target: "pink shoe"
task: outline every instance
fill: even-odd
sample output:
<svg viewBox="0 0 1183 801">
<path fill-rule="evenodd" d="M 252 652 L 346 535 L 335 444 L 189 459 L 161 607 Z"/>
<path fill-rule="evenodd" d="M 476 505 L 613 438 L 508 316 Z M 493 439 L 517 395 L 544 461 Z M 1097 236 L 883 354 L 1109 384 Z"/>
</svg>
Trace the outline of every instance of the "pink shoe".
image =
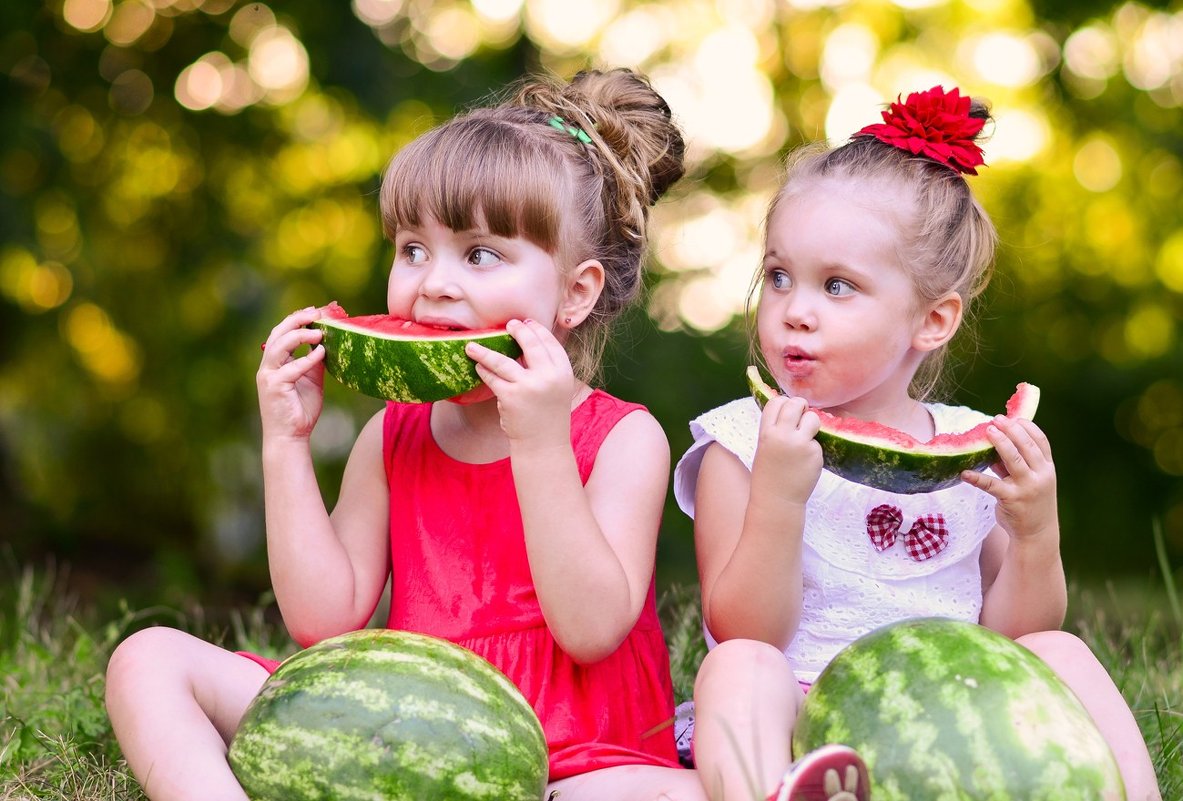
<svg viewBox="0 0 1183 801">
<path fill-rule="evenodd" d="M 777 790 L 766 801 L 869 801 L 870 793 L 868 772 L 862 759 L 854 749 L 844 745 L 831 744 L 813 750 L 792 764 L 785 773 Z"/>
</svg>

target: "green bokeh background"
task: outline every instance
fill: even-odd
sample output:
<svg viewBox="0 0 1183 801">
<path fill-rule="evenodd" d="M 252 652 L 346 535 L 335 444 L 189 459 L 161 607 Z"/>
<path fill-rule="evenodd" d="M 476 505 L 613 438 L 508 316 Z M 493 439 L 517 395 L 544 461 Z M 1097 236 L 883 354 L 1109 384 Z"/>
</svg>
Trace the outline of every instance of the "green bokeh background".
<svg viewBox="0 0 1183 801">
<path fill-rule="evenodd" d="M 742 393 L 747 347 L 741 317 L 701 311 L 704 288 L 732 286 L 734 267 L 685 247 L 710 224 L 737 238 L 734 252 L 758 246 L 759 218 L 781 157 L 792 146 L 823 136 L 840 100 L 872 88 L 883 99 L 940 81 L 996 102 L 998 147 L 974 187 L 998 225 L 1002 241 L 996 277 L 951 372 L 950 398 L 989 411 L 999 409 L 1019 380 L 1042 386 L 1041 422 L 1052 441 L 1059 470 L 1065 563 L 1074 580 L 1158 580 L 1152 525 L 1159 523 L 1169 563 L 1183 563 L 1183 163 L 1183 5 L 1172 3 L 949 1 L 587 0 L 276 2 L 271 6 L 227 0 L 14 0 L 0 6 L 0 545 L 19 561 L 68 561 L 82 591 L 150 600 L 251 598 L 267 589 L 254 373 L 268 329 L 291 309 L 335 299 L 354 313 L 381 311 L 390 246 L 381 239 L 375 189 L 388 156 L 416 134 L 527 72 L 545 70 L 567 78 L 582 67 L 628 65 L 651 74 L 688 130 L 691 175 L 656 210 L 648 303 L 628 316 L 605 366 L 608 389 L 648 405 L 667 430 L 675 460 L 689 443 L 688 419 Z M 331 382 L 315 442 L 322 487 L 331 505 L 353 433 L 378 405 Z M 692 529 L 670 500 L 659 553 L 659 582 L 694 581 Z M 1021 127 L 1038 147 L 1006 151 L 1002 144 Z M 730 85 L 757 105 L 722 105 Z M 759 136 L 744 142 L 745 108 Z"/>
</svg>

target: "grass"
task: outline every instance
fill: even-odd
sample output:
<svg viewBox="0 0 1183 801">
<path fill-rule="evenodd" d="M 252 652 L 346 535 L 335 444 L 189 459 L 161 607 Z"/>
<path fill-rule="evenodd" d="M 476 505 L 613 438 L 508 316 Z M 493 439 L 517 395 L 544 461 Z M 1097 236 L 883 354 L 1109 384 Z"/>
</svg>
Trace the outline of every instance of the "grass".
<svg viewBox="0 0 1183 801">
<path fill-rule="evenodd" d="M 268 622 L 272 607 L 268 598 L 249 610 L 218 617 L 197 606 L 186 610 L 119 608 L 108 614 L 82 607 L 65 589 L 68 574 L 60 568 L 7 567 L 0 574 L 0 801 L 31 800 L 100 801 L 139 801 L 144 798 L 120 754 L 102 704 L 105 664 L 116 644 L 134 630 L 157 622 L 174 626 L 230 648 L 282 656 L 294 649 L 281 627 Z M 1166 801 L 1183 801 L 1183 618 L 1169 573 L 1164 567 L 1165 587 L 1151 594 L 1144 585 L 1109 585 L 1099 590 L 1074 591 L 1068 628 L 1083 636 L 1113 677 L 1133 709 L 1150 749 Z M 689 696 L 697 665 L 704 651 L 695 592 L 685 588 L 666 592 L 661 604 L 670 648 L 677 698 Z"/>
<path fill-rule="evenodd" d="M 123 760 L 103 705 L 105 667 L 112 651 L 125 636 L 148 625 L 165 623 L 230 648 L 245 649 L 268 655 L 288 654 L 295 648 L 281 627 L 266 622 L 267 603 L 211 621 L 202 607 L 180 610 L 157 608 L 133 610 L 124 605 L 105 617 L 93 609 L 81 608 L 76 598 L 67 591 L 68 570 L 51 567 L 36 570 L 0 564 L 0 801 L 32 800 L 77 801 L 138 801 L 145 798 Z"/>
</svg>

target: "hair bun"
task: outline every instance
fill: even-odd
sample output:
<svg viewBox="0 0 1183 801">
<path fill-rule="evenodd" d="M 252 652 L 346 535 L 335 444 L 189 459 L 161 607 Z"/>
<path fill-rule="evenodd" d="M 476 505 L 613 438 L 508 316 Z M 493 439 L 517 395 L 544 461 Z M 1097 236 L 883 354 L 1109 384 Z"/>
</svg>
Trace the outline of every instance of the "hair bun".
<svg viewBox="0 0 1183 801">
<path fill-rule="evenodd" d="M 579 73 L 563 91 L 564 97 L 585 115 L 601 138 L 619 160 L 645 181 L 645 203 L 652 206 L 684 173 L 684 140 L 673 120 L 669 106 L 644 77 L 628 69 L 619 68 L 606 72 L 590 70 Z"/>
<path fill-rule="evenodd" d="M 666 102 L 651 86 L 646 77 L 626 68 L 617 68 L 609 71 L 589 70 L 579 72 L 567 85 L 537 78 L 521 85 L 515 99 L 517 103 L 559 116 L 587 133 L 624 194 L 632 196 L 643 207 L 652 206 L 684 173 L 685 143 Z"/>
</svg>

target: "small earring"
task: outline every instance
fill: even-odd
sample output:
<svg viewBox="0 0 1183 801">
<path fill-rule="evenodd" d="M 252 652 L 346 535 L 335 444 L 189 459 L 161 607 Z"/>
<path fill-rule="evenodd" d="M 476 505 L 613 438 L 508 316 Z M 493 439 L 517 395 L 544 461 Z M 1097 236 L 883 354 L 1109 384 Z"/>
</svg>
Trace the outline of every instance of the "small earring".
<svg viewBox="0 0 1183 801">
<path fill-rule="evenodd" d="M 570 325 L 573 319 L 569 316 L 564 318 L 564 320 L 565 324 Z"/>
</svg>

